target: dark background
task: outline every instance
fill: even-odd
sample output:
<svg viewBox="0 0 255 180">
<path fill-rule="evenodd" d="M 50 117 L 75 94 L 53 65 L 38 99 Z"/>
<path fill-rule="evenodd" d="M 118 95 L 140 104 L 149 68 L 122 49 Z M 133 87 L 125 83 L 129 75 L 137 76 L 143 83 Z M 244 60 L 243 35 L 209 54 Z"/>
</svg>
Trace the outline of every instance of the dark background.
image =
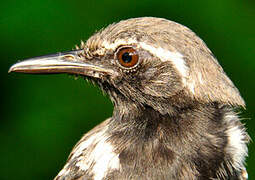
<svg viewBox="0 0 255 180">
<path fill-rule="evenodd" d="M 74 44 L 80 44 L 80 40 L 85 40 L 97 30 L 119 20 L 133 17 L 148 16 L 162 17 L 176 21 L 187 26 L 197 33 L 207 44 L 240 91 L 247 104 L 247 109 L 241 115 L 250 135 L 254 140 L 255 130 L 254 108 L 255 104 L 255 60 L 255 0 L 241 0 L 188 1 L 182 0 L 163 1 L 155 0 L 145 1 L 141 0 L 121 1 L 106 0 L 98 1 L 93 0 L 89 1 L 45 0 L 38 1 L 34 0 L 12 0 L 0 2 L 0 44 L 1 92 L 0 151 L 0 180 L 24 179 L 39 180 L 52 179 L 63 166 L 73 146 L 84 133 L 106 118 L 111 116 L 112 110 L 112 105 L 109 99 L 101 94 L 98 88 L 91 85 L 80 79 L 76 80 L 70 75 L 43 75 L 8 74 L 8 68 L 17 61 L 31 57 L 74 49 Z M 246 161 L 250 179 L 255 179 L 255 146 L 252 141 L 249 146 L 249 157 Z"/>
</svg>

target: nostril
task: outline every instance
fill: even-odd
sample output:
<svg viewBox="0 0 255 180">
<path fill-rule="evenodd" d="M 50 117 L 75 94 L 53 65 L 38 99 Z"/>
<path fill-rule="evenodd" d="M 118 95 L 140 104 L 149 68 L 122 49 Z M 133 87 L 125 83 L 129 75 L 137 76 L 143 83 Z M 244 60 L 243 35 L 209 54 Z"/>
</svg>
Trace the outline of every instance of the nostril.
<svg viewBox="0 0 255 180">
<path fill-rule="evenodd" d="M 62 57 L 65 59 L 70 60 L 74 60 L 76 58 L 72 55 L 66 55 Z"/>
</svg>

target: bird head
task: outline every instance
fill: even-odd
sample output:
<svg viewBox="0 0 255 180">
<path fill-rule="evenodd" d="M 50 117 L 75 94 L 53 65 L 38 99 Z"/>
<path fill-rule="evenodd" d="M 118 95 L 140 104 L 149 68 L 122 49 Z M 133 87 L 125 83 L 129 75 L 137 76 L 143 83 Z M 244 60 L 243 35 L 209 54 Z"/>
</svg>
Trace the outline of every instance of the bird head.
<svg viewBox="0 0 255 180">
<path fill-rule="evenodd" d="M 139 106 L 146 107 L 148 106 L 163 114 L 171 113 L 175 107 L 180 107 L 197 102 L 202 103 L 219 103 L 234 106 L 245 106 L 244 102 L 239 93 L 231 81 L 226 75 L 211 52 L 200 38 L 188 28 L 177 23 L 161 18 L 144 17 L 125 20 L 118 23 L 110 25 L 92 36 L 76 50 L 68 52 L 34 58 L 19 62 L 15 64 L 10 68 L 9 72 L 36 73 L 59 73 L 78 74 L 98 83 L 101 88 L 108 93 L 115 104 L 126 102 L 131 102 Z"/>
</svg>

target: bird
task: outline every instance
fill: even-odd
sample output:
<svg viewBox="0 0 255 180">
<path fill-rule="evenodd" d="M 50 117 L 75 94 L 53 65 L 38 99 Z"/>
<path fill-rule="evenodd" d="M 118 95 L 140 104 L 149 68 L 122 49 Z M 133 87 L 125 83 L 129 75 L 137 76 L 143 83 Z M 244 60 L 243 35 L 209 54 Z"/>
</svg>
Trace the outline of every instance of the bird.
<svg viewBox="0 0 255 180">
<path fill-rule="evenodd" d="M 94 34 L 85 42 L 81 41 L 81 44 L 72 51 L 32 58 L 17 63 L 10 67 L 9 72 L 44 74 L 64 73 L 82 77 L 98 85 L 110 98 L 114 107 L 112 116 L 101 123 L 84 135 L 73 148 L 63 168 L 54 179 L 56 180 L 176 180 L 231 180 L 235 179 L 244 180 L 249 177 L 245 167 L 245 159 L 248 155 L 247 145 L 250 139 L 245 127 L 239 116 L 240 109 L 245 109 L 245 103 L 238 90 L 226 74 L 216 58 L 201 38 L 186 26 L 163 18 L 155 17 L 138 17 L 119 21 L 120 22 L 111 24 Z"/>
</svg>

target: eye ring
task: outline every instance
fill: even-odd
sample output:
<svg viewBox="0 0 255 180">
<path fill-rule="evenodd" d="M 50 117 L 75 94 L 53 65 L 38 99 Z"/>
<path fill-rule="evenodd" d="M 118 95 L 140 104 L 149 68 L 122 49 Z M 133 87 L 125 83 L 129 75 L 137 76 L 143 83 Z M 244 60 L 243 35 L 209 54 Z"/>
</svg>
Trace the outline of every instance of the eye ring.
<svg viewBox="0 0 255 180">
<path fill-rule="evenodd" d="M 116 58 L 118 62 L 119 65 L 124 68 L 129 69 L 133 68 L 137 66 L 139 61 L 139 56 L 137 52 L 133 47 L 127 46 L 128 47 L 123 47 L 119 48 L 116 54 Z"/>
</svg>

